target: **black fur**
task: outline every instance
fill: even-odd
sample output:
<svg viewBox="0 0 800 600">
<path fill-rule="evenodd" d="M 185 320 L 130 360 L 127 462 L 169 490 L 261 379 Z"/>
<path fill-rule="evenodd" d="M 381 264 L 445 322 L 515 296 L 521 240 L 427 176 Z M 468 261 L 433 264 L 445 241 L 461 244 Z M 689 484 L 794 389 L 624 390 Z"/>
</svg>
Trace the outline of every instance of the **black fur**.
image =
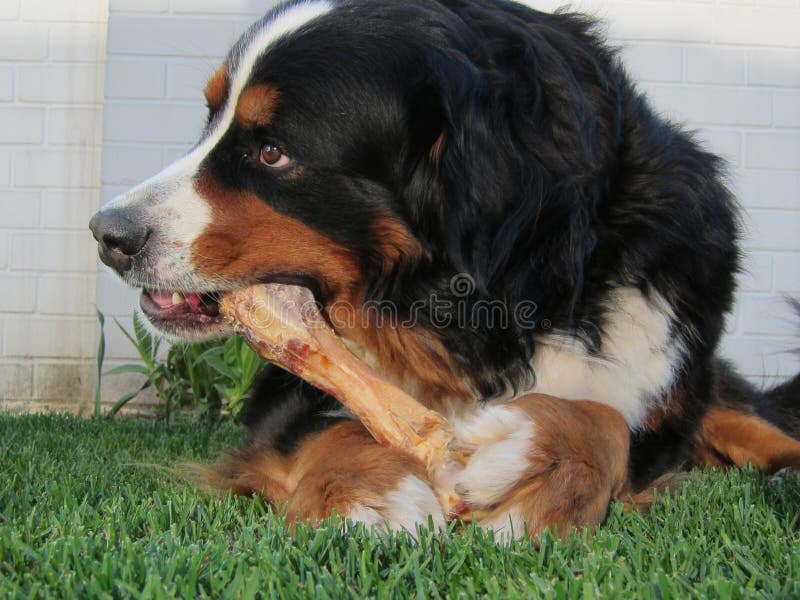
<svg viewBox="0 0 800 600">
<path fill-rule="evenodd" d="M 298 443 L 305 437 L 322 430 L 344 418 L 335 413 L 343 408 L 336 400 L 294 376 L 275 367 L 268 366 L 260 375 L 254 385 L 252 393 L 239 418 L 240 422 L 249 429 L 250 435 L 246 444 L 251 447 L 256 446 L 271 449 L 283 454 L 289 454 L 296 449 Z"/>
<path fill-rule="evenodd" d="M 776 425 L 787 434 L 800 440 L 800 374 L 793 378 L 764 393 L 756 395 L 756 409 L 759 416 Z"/>
<path fill-rule="evenodd" d="M 423 326 L 436 334 L 472 386 L 486 399 L 529 385 L 536 377 L 530 366 L 542 324 L 582 340 L 590 353 L 603 356 L 602 329 L 610 289 L 629 286 L 665 298 L 676 315 L 674 333 L 687 349 L 677 388 L 687 397 L 682 414 L 667 419 L 658 430 L 633 435 L 632 476 L 641 485 L 688 460 L 691 438 L 714 393 L 716 348 L 731 304 L 739 261 L 737 208 L 724 184 L 721 160 L 703 150 L 683 128 L 656 115 L 601 36 L 594 21 L 576 14 L 548 14 L 502 0 L 344 0 L 336 10 L 273 46 L 258 64 L 251 81 L 269 83 L 281 91 L 281 101 L 271 126 L 252 132 L 231 131 L 205 165 L 226 183 L 251 190 L 279 211 L 296 218 L 357 253 L 363 265 L 370 300 L 393 302 L 404 319 L 418 302 L 457 300 L 449 284 L 457 273 L 469 274 L 476 286 L 468 302 L 500 301 L 511 307 L 523 301 L 536 303 L 536 327 L 474 323 L 469 327 L 434 327 L 430 311 L 418 311 Z M 304 430 L 303 414 L 324 412 L 333 403 L 306 386 L 281 380 L 277 391 L 257 391 L 255 403 L 264 406 L 258 432 L 288 448 Z M 388 215 L 403 221 L 422 244 L 423 254 L 386 272 L 371 225 L 376 219 Z M 249 158 L 266 139 L 276 144 L 303 166 L 303 177 L 266 176 Z M 431 148 L 444 133 L 442 155 L 431 157 Z M 227 59 L 235 69 L 245 41 Z"/>
</svg>

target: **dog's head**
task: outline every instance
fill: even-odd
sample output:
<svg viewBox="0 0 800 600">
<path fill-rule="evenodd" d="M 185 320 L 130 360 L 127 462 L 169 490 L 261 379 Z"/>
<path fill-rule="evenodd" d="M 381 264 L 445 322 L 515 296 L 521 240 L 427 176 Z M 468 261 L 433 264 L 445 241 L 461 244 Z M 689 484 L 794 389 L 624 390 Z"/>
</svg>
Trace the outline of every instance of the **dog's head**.
<svg viewBox="0 0 800 600">
<path fill-rule="evenodd" d="M 464 272 L 471 282 L 470 300 L 538 298 L 542 290 L 574 296 L 586 251 L 593 241 L 585 232 L 588 190 L 607 144 L 611 96 L 600 93 L 602 73 L 611 59 L 596 47 L 586 21 L 537 13 L 512 3 L 470 1 L 304 0 L 285 3 L 253 26 L 239 41 L 207 84 L 208 122 L 199 142 L 187 155 L 150 180 L 111 202 L 90 223 L 103 261 L 132 286 L 143 288 L 141 308 L 153 326 L 173 339 L 203 340 L 229 333 L 215 303 L 219 293 L 263 282 L 294 282 L 311 288 L 324 306 L 360 306 L 372 298 L 391 299 L 403 321 L 416 305 L 414 336 L 421 352 L 444 360 L 469 364 L 487 360 L 480 348 L 464 345 L 464 332 L 433 326 L 430 312 L 418 309 L 438 293 L 438 301 L 465 295 L 448 288 L 453 276 Z M 478 342 L 494 335 L 508 335 L 503 363 L 518 355 L 522 364 L 530 350 L 526 336 L 477 323 L 472 329 Z M 409 336 L 382 352 L 399 360 L 408 357 Z M 503 369 L 493 365 L 485 371 L 502 374 Z"/>
</svg>

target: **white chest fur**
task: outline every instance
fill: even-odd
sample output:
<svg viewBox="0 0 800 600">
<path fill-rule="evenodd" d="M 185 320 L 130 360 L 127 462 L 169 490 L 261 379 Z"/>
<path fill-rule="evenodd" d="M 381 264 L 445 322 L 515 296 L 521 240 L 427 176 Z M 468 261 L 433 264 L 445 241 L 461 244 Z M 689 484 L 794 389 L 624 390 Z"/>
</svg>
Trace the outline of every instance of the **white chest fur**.
<svg viewBox="0 0 800 600">
<path fill-rule="evenodd" d="M 600 332 L 602 343 L 600 356 L 594 356 L 587 353 L 583 344 L 575 339 L 555 333 L 540 339 L 532 364 L 537 381 L 531 392 L 543 393 L 567 399 L 587 399 L 603 403 L 619 411 L 633 430 L 640 427 L 650 407 L 668 392 L 673 385 L 685 351 L 683 337 L 674 334 L 676 325 L 674 315 L 667 302 L 657 293 L 646 299 L 639 290 L 634 288 L 620 288 L 611 294 L 605 321 Z"/>
</svg>

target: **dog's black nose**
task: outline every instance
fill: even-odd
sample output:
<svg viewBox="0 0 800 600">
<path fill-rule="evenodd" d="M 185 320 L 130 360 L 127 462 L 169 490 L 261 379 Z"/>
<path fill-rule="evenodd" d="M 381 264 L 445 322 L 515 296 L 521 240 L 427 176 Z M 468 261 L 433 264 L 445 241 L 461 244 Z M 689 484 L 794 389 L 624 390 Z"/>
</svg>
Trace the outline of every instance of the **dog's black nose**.
<svg viewBox="0 0 800 600">
<path fill-rule="evenodd" d="M 102 261 L 121 275 L 132 267 L 132 257 L 139 253 L 145 245 L 149 236 L 149 230 L 144 226 L 129 219 L 121 210 L 113 209 L 99 212 L 92 217 L 89 227 L 99 244 L 99 254 Z"/>
</svg>

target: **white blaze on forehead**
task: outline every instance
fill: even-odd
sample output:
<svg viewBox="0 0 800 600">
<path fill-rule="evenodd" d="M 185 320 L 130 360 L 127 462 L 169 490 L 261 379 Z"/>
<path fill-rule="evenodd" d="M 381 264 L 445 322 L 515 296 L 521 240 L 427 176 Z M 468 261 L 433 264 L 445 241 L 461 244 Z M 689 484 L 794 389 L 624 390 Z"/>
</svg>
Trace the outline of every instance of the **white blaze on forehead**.
<svg viewBox="0 0 800 600">
<path fill-rule="evenodd" d="M 224 109 L 211 125 L 207 134 L 192 151 L 166 168 L 157 175 L 112 201 L 108 206 L 118 208 L 140 201 L 146 201 L 149 194 L 156 194 L 161 201 L 173 195 L 185 201 L 190 193 L 188 188 L 203 161 L 222 139 L 233 123 L 239 98 L 247 85 L 257 62 L 276 42 L 332 10 L 334 5 L 325 0 L 297 3 L 279 11 L 268 21 L 259 24 L 246 41 L 232 72 L 228 72 L 229 91 Z M 194 227 L 193 231 L 181 236 L 183 241 L 194 236 Z M 193 218 L 195 222 L 208 220 Z M 185 207 L 194 210 L 196 206 L 190 206 Z"/>
</svg>

